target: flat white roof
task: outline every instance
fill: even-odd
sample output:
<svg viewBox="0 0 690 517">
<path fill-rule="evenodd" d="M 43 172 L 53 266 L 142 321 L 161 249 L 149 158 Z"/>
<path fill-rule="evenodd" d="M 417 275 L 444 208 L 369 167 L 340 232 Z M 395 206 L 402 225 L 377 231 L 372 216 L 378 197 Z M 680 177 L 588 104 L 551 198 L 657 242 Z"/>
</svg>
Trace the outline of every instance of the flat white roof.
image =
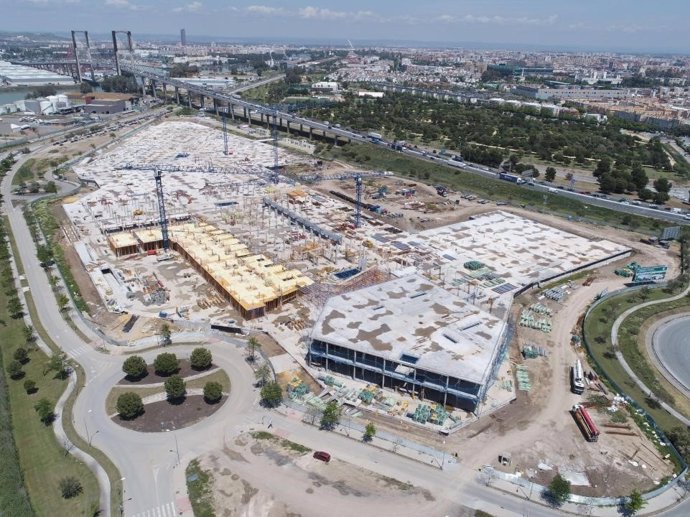
<svg viewBox="0 0 690 517">
<path fill-rule="evenodd" d="M 329 299 L 314 326 L 311 338 L 399 362 L 403 354 L 417 359 L 413 367 L 480 384 L 487 382 L 504 328 L 503 321 L 433 284 L 424 277 L 415 274 L 338 296 Z"/>
</svg>

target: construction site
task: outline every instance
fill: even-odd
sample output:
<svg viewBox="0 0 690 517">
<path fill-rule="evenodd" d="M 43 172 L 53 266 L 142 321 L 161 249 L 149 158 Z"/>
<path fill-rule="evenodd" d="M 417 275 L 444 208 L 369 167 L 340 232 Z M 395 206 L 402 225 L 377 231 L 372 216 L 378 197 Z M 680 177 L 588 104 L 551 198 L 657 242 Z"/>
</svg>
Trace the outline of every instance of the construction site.
<svg viewBox="0 0 690 517">
<path fill-rule="evenodd" d="M 518 210 L 474 204 L 463 193 L 440 194 L 433 187 L 411 183 L 385 171 L 350 170 L 345 164 L 322 164 L 307 153 L 276 146 L 276 140 L 238 136 L 187 119 L 151 126 L 73 168 L 86 189 L 63 205 L 69 222 L 62 226 L 100 299 L 100 306 L 120 318 L 107 329 L 121 337 L 133 333 L 154 333 L 160 317 L 188 328 L 232 328 L 262 337 L 262 349 L 289 398 L 316 414 L 332 399 L 340 401 L 347 419 L 367 415 L 383 425 L 403 427 L 426 442 L 439 431 L 457 445 L 477 436 L 476 427 L 487 414 L 499 421 L 520 405 L 541 395 L 561 374 L 552 371 L 564 307 L 576 296 L 595 296 L 599 283 L 581 289 L 566 278 L 577 271 L 612 271 L 604 286 L 626 281 L 612 272 L 635 250 L 618 240 L 607 240 L 528 218 Z M 538 480 L 550 471 L 537 466 L 556 453 L 551 446 L 510 451 L 487 446 L 482 452 L 510 456 Z M 571 417 L 565 424 L 576 448 L 578 428 Z M 668 468 L 656 463 L 654 481 Z M 493 433 L 480 429 L 479 442 Z M 565 415 L 578 398 L 561 408 Z"/>
</svg>

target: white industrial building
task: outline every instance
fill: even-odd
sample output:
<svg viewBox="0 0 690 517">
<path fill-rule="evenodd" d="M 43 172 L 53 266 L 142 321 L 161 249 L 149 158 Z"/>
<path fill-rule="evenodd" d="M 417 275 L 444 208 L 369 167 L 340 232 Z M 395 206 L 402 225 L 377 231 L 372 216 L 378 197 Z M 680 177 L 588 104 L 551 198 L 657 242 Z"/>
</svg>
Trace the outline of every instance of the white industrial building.
<svg viewBox="0 0 690 517">
<path fill-rule="evenodd" d="M 0 82 L 13 86 L 30 86 L 53 85 L 73 85 L 75 82 L 72 77 L 67 76 L 48 71 L 20 65 L 15 65 L 5 61 L 0 61 Z"/>
</svg>

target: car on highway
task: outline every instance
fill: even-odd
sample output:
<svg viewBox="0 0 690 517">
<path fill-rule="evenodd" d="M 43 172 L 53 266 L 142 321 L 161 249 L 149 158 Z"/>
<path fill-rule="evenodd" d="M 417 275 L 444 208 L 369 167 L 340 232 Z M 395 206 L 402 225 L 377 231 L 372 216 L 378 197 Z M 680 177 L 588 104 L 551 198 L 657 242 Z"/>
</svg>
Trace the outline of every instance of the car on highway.
<svg viewBox="0 0 690 517">
<path fill-rule="evenodd" d="M 322 451 L 315 451 L 313 454 L 313 458 L 317 459 L 326 463 L 330 463 L 331 456 L 328 452 Z"/>
</svg>

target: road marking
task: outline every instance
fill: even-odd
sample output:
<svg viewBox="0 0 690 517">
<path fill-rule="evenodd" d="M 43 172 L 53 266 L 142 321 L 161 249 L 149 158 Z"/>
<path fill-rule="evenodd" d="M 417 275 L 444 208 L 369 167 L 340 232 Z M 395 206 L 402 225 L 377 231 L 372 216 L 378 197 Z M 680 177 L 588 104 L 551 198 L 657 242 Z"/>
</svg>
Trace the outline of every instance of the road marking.
<svg viewBox="0 0 690 517">
<path fill-rule="evenodd" d="M 168 503 L 164 504 L 133 515 L 130 517 L 176 517 L 177 515 L 175 504 L 173 501 Z"/>
</svg>

